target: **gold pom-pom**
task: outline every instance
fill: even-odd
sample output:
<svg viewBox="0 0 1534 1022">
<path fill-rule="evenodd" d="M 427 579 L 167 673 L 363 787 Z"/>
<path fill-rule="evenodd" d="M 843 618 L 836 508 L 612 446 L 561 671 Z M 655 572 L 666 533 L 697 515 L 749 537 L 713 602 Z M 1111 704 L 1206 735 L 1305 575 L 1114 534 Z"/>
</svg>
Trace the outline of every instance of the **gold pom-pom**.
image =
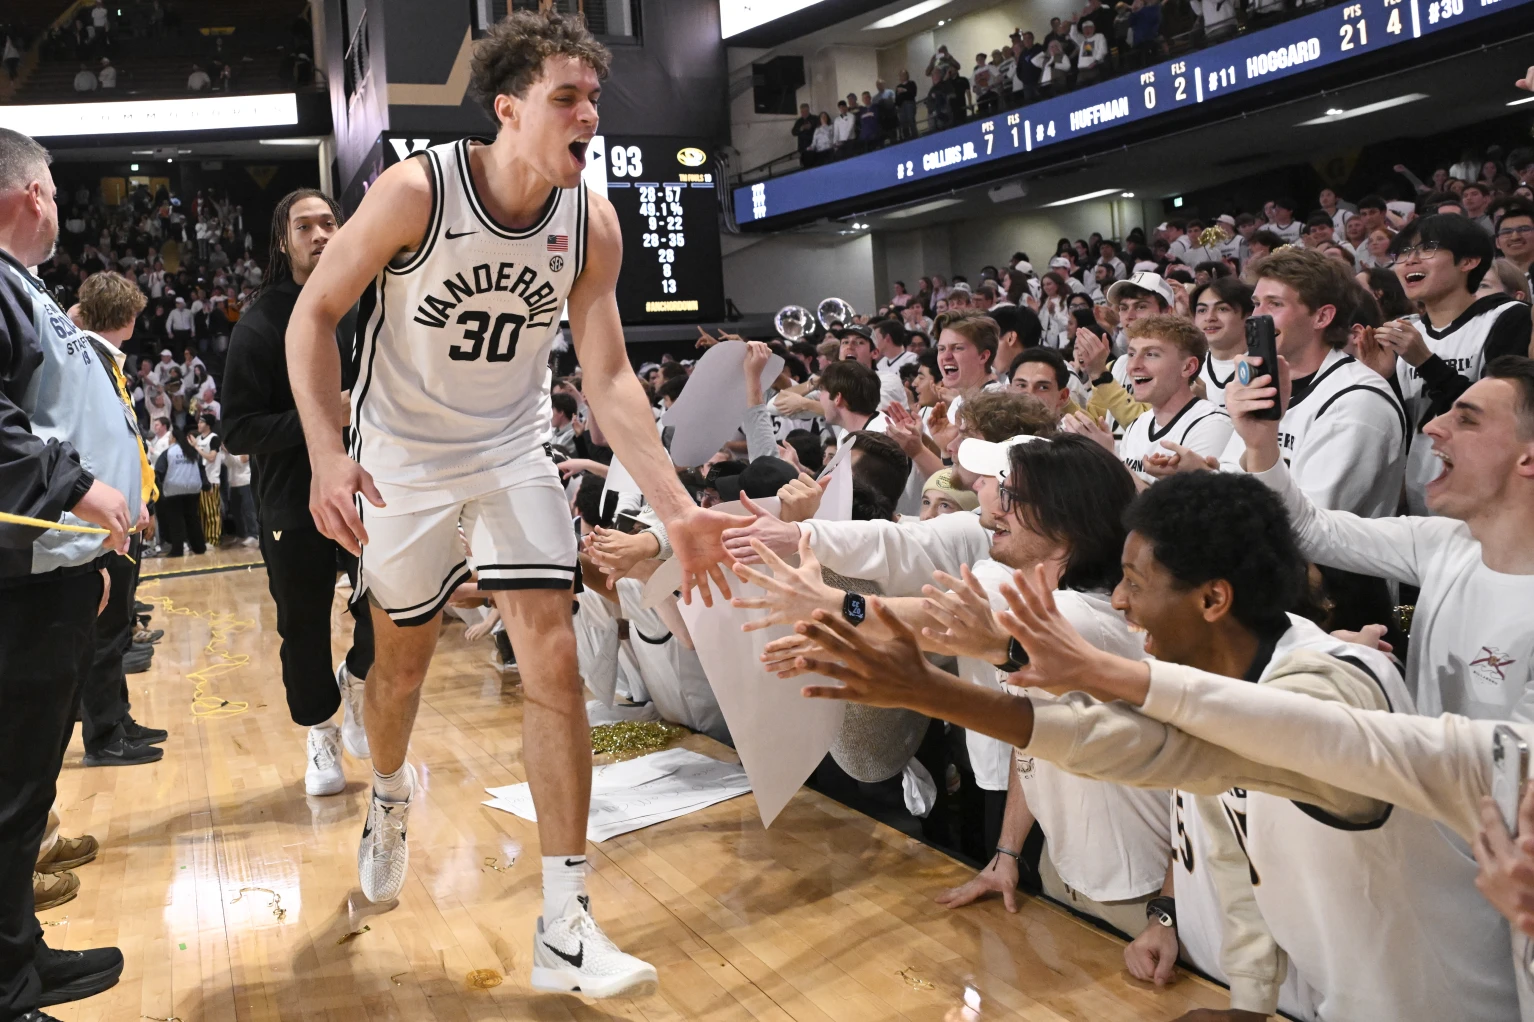
<svg viewBox="0 0 1534 1022">
<path fill-rule="evenodd" d="M 688 729 L 679 725 L 661 721 L 624 721 L 599 725 L 590 729 L 593 754 L 621 753 L 626 754 L 651 752 L 662 749 L 685 737 L 690 733 Z"/>
</svg>

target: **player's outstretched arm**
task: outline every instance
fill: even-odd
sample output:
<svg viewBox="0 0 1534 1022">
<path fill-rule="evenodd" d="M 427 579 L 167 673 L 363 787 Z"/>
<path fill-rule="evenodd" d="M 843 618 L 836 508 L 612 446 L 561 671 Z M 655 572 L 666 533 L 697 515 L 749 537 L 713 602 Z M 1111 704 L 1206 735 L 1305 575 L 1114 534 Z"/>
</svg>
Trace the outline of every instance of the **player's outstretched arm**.
<svg viewBox="0 0 1534 1022">
<path fill-rule="evenodd" d="M 357 212 L 331 240 L 319 264 L 304 286 L 288 324 L 286 347 L 291 387 L 306 439 L 313 473 L 310 508 L 318 529 L 356 555 L 367 537 L 353 501 L 359 491 L 377 507 L 384 504 L 369 475 L 346 454 L 341 438 L 349 414 L 341 399 L 341 363 L 334 338 L 337 325 L 378 272 L 400 251 L 420 246 L 429 219 L 432 199 L 431 184 L 421 160 L 411 159 L 387 170 L 373 185 Z"/>
<path fill-rule="evenodd" d="M 725 597 L 731 594 L 720 563 L 729 560 L 723 549 L 722 532 L 739 523 L 732 515 L 697 508 L 677 479 L 675 468 L 661 443 L 650 408 L 627 357 L 615 292 L 622 256 L 622 243 L 615 214 L 606 199 L 591 195 L 587 261 L 569 296 L 569 314 L 574 347 L 583 370 L 582 388 L 619 461 L 642 486 L 646 497 L 662 520 L 683 571 L 683 591 L 687 600 L 695 583 L 706 606 L 712 606 L 709 578 Z"/>
</svg>

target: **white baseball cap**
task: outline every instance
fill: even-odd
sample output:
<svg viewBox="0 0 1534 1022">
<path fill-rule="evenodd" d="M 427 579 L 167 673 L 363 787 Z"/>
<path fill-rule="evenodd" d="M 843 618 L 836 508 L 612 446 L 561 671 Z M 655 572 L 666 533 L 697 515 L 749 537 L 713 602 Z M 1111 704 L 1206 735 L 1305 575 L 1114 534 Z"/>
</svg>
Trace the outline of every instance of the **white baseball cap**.
<svg viewBox="0 0 1534 1022">
<path fill-rule="evenodd" d="M 1221 214 L 1215 218 L 1216 222 L 1235 227 L 1235 219 L 1232 215 L 1228 214 Z"/>
<path fill-rule="evenodd" d="M 1120 293 L 1127 287 L 1133 287 L 1154 293 L 1161 297 L 1168 309 L 1174 304 L 1175 298 L 1171 289 L 1160 274 L 1153 272 L 1135 272 L 1131 278 L 1115 282 L 1108 290 L 1107 299 L 1110 304 L 1116 304 Z"/>
<path fill-rule="evenodd" d="M 1071 266 L 1071 261 L 1062 256 L 1052 257 L 1048 265 L 1052 269 L 1069 269 Z"/>
<path fill-rule="evenodd" d="M 958 463 L 965 470 L 979 476 L 995 477 L 999 483 L 1005 485 L 1010 471 L 1010 449 L 1015 446 L 1035 441 L 1047 441 L 1045 437 L 1029 434 L 1021 434 L 1000 442 L 992 442 L 977 438 L 967 438 L 962 441 L 958 450 Z"/>
</svg>

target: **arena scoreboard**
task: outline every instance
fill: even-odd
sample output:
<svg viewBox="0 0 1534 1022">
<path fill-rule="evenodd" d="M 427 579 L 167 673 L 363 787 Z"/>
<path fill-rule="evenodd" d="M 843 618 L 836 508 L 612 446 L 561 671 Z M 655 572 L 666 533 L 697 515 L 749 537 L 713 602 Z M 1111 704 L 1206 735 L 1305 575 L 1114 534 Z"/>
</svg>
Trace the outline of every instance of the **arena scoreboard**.
<svg viewBox="0 0 1534 1022">
<path fill-rule="evenodd" d="M 606 195 L 618 216 L 625 254 L 616 292 L 621 316 L 625 323 L 665 323 L 715 321 L 725 317 L 718 215 L 718 181 L 707 141 L 669 137 L 600 136 L 588 150 L 586 176 L 589 187 Z"/>
<path fill-rule="evenodd" d="M 1534 0 L 1360 0 L 1342 3 L 1073 92 L 831 164 L 736 188 L 732 194 L 736 221 L 742 225 L 916 183 L 1019 154 L 1030 153 L 1349 60 L 1506 11 L 1534 4 Z"/>
<path fill-rule="evenodd" d="M 583 177 L 590 191 L 603 195 L 612 203 L 620 226 L 624 255 L 617 287 L 617 300 L 622 321 L 627 324 L 722 321 L 725 309 L 719 228 L 719 181 L 710 153 L 711 143 L 699 138 L 609 136 L 597 135 L 589 147 Z M 403 133 L 386 133 L 382 140 L 385 166 L 458 136 L 411 137 Z"/>
</svg>

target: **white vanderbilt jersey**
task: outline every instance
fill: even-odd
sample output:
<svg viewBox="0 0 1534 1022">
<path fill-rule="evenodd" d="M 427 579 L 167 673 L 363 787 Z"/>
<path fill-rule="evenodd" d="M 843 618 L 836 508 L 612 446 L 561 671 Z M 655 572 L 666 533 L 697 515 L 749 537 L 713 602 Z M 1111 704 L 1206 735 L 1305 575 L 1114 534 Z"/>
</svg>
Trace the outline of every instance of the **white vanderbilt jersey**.
<svg viewBox="0 0 1534 1022">
<path fill-rule="evenodd" d="M 565 301 L 586 260 L 587 197 L 585 186 L 554 191 L 534 225 L 515 232 L 495 222 L 475 191 L 469 167 L 470 138 L 426 149 L 425 162 L 434 193 L 426 237 L 418 252 L 401 254 L 377 276 L 362 298 L 359 311 L 360 376 L 354 390 L 352 455 L 372 476 L 388 507 L 368 511 L 378 517 L 438 508 L 501 489 L 520 480 L 527 459 L 545 457 L 542 445 L 550 417 L 548 361 Z"/>
<path fill-rule="evenodd" d="M 1118 457 L 1129 469 L 1144 481 L 1152 483 L 1157 480 L 1145 471 L 1145 458 L 1152 453 L 1172 453 L 1161 444 L 1168 441 L 1190 448 L 1201 456 L 1218 458 L 1225 449 L 1233 431 L 1233 424 L 1222 408 L 1207 400 L 1195 399 L 1183 407 L 1165 427 L 1158 428 L 1154 412 L 1148 409 L 1130 424 L 1117 444 Z"/>
<path fill-rule="evenodd" d="M 1206 352 L 1198 377 L 1204 383 L 1206 399 L 1220 408 L 1225 408 L 1225 388 L 1234 378 L 1239 363 L 1235 360 L 1225 361 L 1213 359 L 1212 353 Z"/>
<path fill-rule="evenodd" d="M 1394 516 L 1400 492 L 1408 431 L 1406 415 L 1387 380 L 1338 349 L 1327 353 L 1308 390 L 1286 410 L 1280 422 L 1279 441 L 1282 455 L 1302 492 L 1319 508 L 1346 511 L 1368 518 Z M 1233 433 L 1220 460 L 1222 471 L 1243 471 L 1239 462 L 1246 449 L 1240 435 Z"/>
<path fill-rule="evenodd" d="M 1527 305 L 1512 301 L 1484 303 L 1489 307 L 1474 312 L 1484 302 L 1483 298 L 1466 311 L 1475 313 L 1468 318 L 1462 316 L 1442 332 L 1434 331 L 1416 314 L 1401 319 L 1417 329 L 1431 352 L 1473 383 L 1479 380 L 1485 371 L 1485 348 L 1489 336 L 1504 316 L 1515 316 L 1526 330 L 1530 311 Z M 1424 495 L 1425 486 L 1438 474 L 1440 463 L 1431 453 L 1432 442 L 1418 430 L 1431 404 L 1418 371 L 1403 359 L 1397 359 L 1397 377 L 1412 432 L 1406 472 L 1406 491 L 1410 515 L 1428 516 Z"/>
</svg>

